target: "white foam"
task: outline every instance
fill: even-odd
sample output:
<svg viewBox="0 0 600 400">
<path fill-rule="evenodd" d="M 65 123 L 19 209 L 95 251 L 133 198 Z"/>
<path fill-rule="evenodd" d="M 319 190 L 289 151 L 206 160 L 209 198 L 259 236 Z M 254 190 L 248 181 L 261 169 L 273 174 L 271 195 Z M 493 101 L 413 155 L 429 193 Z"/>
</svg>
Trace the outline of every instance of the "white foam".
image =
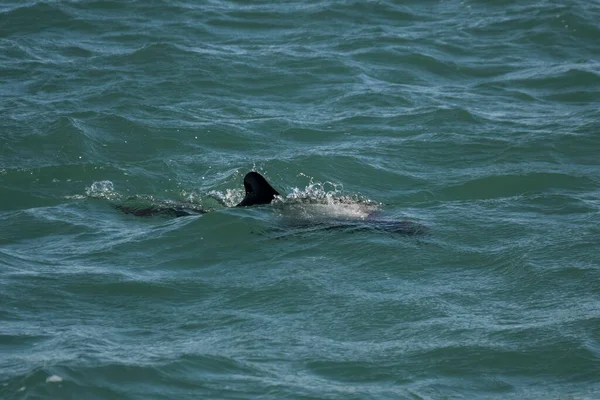
<svg viewBox="0 0 600 400">
<path fill-rule="evenodd" d="M 376 208 L 368 205 L 356 203 L 343 203 L 326 203 L 316 204 L 306 203 L 304 204 L 300 203 L 296 204 L 284 205 L 278 208 L 278 212 L 281 216 L 289 218 L 314 220 L 335 219 L 366 219 Z"/>
<path fill-rule="evenodd" d="M 111 200 L 117 200 L 121 198 L 120 194 L 115 191 L 113 183 L 108 180 L 103 181 L 99 181 L 95 182 L 88 188 L 86 188 L 86 195 L 89 197 L 99 198 Z"/>
<path fill-rule="evenodd" d="M 62 382 L 63 380 L 63 378 L 57 375 L 53 375 L 48 377 L 47 376 L 46 383 L 55 383 Z"/>
<path fill-rule="evenodd" d="M 283 217 L 295 219 L 319 220 L 336 219 L 365 219 L 372 213 L 378 209 L 379 204 L 370 200 L 357 195 L 351 196 L 343 195 L 343 185 L 329 182 L 319 183 L 315 183 L 311 181 L 304 189 L 294 188 L 289 195 L 283 198 L 277 198 L 274 204 L 276 205 L 278 214 Z"/>
<path fill-rule="evenodd" d="M 208 194 L 220 200 L 224 204 L 228 207 L 232 207 L 236 205 L 241 202 L 244 196 L 243 190 L 235 189 L 228 189 L 224 192 L 216 191 L 214 190 L 209 192 Z"/>
<path fill-rule="evenodd" d="M 82 195 L 68 195 L 63 197 L 66 199 L 75 200 L 81 200 L 86 198 L 86 196 Z"/>
</svg>

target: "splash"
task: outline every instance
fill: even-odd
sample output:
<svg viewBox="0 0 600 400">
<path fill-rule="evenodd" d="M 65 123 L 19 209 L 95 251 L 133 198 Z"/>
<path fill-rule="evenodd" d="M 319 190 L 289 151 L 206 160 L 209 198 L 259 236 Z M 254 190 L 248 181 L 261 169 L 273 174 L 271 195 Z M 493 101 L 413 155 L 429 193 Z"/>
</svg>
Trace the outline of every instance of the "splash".
<svg viewBox="0 0 600 400">
<path fill-rule="evenodd" d="M 352 220 L 359 219 L 365 219 L 374 212 L 379 209 L 380 204 L 357 194 L 351 195 L 344 194 L 343 185 L 330 182 L 313 182 L 312 177 L 309 183 L 304 189 L 294 188 L 286 197 L 277 197 L 274 203 L 276 213 L 283 217 L 295 219 L 315 220 L 336 219 Z"/>
<path fill-rule="evenodd" d="M 239 189 L 227 189 L 223 192 L 214 190 L 209 192 L 208 195 L 216 199 L 226 207 L 233 207 L 240 203 L 244 196 L 244 191 Z"/>
<path fill-rule="evenodd" d="M 90 187 L 86 188 L 86 194 L 88 197 L 95 198 L 105 199 L 113 201 L 122 199 L 122 197 L 119 193 L 115 191 L 113 183 L 110 181 L 107 180 L 103 181 L 98 181 L 93 183 Z"/>
<path fill-rule="evenodd" d="M 46 378 L 46 383 L 58 383 L 63 381 L 63 378 L 57 375 L 53 375 Z"/>
</svg>

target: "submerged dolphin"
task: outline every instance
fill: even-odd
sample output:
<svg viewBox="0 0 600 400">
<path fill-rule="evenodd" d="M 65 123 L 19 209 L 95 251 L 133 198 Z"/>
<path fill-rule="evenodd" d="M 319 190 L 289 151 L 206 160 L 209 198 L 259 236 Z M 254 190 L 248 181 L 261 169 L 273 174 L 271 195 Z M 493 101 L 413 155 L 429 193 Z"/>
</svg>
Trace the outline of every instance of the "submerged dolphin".
<svg viewBox="0 0 600 400">
<path fill-rule="evenodd" d="M 267 181 L 262 175 L 253 171 L 246 174 L 244 178 L 245 198 L 235 207 L 242 207 L 266 204 L 270 204 L 276 196 L 280 195 Z M 115 207 L 125 213 L 144 217 L 157 215 L 178 217 L 202 214 L 209 211 L 199 208 L 193 205 L 181 204 L 165 204 L 142 208 L 131 207 L 124 205 L 116 205 Z"/>
<path fill-rule="evenodd" d="M 310 218 L 296 218 L 293 222 L 292 227 L 296 227 L 324 230 L 341 229 L 351 231 L 375 230 L 412 235 L 424 234 L 427 230 L 425 226 L 408 221 L 400 221 L 374 218 L 375 213 L 366 212 L 366 217 L 357 218 L 337 217 L 323 218 L 323 214 L 319 216 L 314 215 Z M 243 207 L 268 204 L 272 203 L 276 196 L 281 196 L 262 175 L 252 170 L 244 176 L 245 198 L 235 207 Z M 192 205 L 168 205 L 143 208 L 135 208 L 121 205 L 115 207 L 127 214 L 138 216 L 151 216 L 158 215 L 178 217 L 202 214 L 208 211 L 198 208 Z"/>
</svg>

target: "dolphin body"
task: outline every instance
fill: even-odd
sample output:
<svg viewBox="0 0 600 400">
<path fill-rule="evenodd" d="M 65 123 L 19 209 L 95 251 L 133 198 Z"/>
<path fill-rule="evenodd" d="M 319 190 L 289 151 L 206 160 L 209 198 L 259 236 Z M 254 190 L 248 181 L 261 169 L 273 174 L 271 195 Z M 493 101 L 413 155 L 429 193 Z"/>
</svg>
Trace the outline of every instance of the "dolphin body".
<svg viewBox="0 0 600 400">
<path fill-rule="evenodd" d="M 270 204 L 276 196 L 280 195 L 259 172 L 250 171 L 244 178 L 245 198 L 235 207 L 243 207 L 257 205 Z M 159 215 L 164 216 L 178 217 L 195 215 L 207 213 L 207 210 L 191 206 L 178 204 L 169 205 L 169 204 L 140 208 L 123 205 L 114 206 L 119 210 L 127 214 L 143 217 L 155 216 Z"/>
<path fill-rule="evenodd" d="M 409 221 L 401 221 L 376 218 L 380 213 L 367 213 L 366 217 L 360 218 L 339 217 L 325 218 L 302 218 L 294 220 L 291 226 L 295 228 L 314 230 L 343 230 L 351 232 L 362 231 L 380 231 L 410 235 L 420 235 L 426 233 L 428 228 L 422 225 Z M 244 176 L 245 198 L 235 207 L 243 207 L 270 204 L 277 196 L 281 196 L 262 175 L 252 170 Z M 144 217 L 157 215 L 177 217 L 203 214 L 209 211 L 200 208 L 175 204 L 142 208 L 136 208 L 118 204 L 116 208 L 127 214 Z"/>
</svg>

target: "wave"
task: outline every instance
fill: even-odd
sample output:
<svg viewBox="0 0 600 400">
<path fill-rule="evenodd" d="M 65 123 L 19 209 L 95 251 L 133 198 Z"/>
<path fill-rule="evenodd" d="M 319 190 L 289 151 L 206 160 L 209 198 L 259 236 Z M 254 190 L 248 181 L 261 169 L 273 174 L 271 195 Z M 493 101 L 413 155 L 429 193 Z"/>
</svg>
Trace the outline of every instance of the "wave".
<svg viewBox="0 0 600 400">
<path fill-rule="evenodd" d="M 0 24 L 0 37 L 10 38 L 25 34 L 35 34 L 54 29 L 61 30 L 67 30 L 94 31 L 95 25 L 83 19 L 77 18 L 65 7 L 56 2 L 43 2 L 41 1 L 23 6 L 17 6 L 0 12 L 4 23 Z"/>
</svg>

